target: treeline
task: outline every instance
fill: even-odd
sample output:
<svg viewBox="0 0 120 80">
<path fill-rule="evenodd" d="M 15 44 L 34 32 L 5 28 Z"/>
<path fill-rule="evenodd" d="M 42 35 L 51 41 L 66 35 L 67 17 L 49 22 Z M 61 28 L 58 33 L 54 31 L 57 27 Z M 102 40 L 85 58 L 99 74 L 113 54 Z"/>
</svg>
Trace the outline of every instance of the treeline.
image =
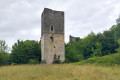
<svg viewBox="0 0 120 80">
<path fill-rule="evenodd" d="M 102 33 L 100 33 L 96 34 L 92 32 L 87 36 L 84 38 L 79 38 L 77 42 L 76 43 L 70 42 L 66 44 L 65 45 L 65 62 L 76 62 L 80 61 L 85 60 L 91 57 L 102 56 L 117 53 L 115 52 L 120 51 L 120 47 L 119 49 L 120 43 L 120 24 L 112 26 L 109 30 L 107 30 Z M 11 53 L 8 53 L 8 47 L 5 42 L 4 40 L 0 40 L 0 65 L 18 64 L 33 64 L 40 63 L 41 61 L 41 50 L 40 43 L 37 41 L 25 40 L 27 41 L 18 40 L 12 47 Z"/>
<path fill-rule="evenodd" d="M 118 46 L 119 48 L 118 41 L 120 38 L 120 24 L 118 24 L 113 26 L 108 30 L 107 30 L 102 33 L 94 34 L 96 33 L 91 32 L 89 35 L 82 39 L 79 39 L 76 43 L 72 43 L 72 42 L 66 44 L 66 62 L 75 62 L 85 60 L 91 57 L 100 56 L 102 56 L 116 53 L 117 51 Z"/>
<path fill-rule="evenodd" d="M 0 52 L 0 65 L 5 65 L 12 64 L 16 65 L 14 64 L 29 64 L 27 63 L 31 64 L 35 64 L 40 62 L 41 60 L 41 52 L 40 43 L 37 41 L 25 40 L 27 41 L 18 40 L 17 43 L 15 43 L 12 47 L 11 53 L 7 53 L 7 48 L 8 50 L 7 44 L 6 46 L 5 41 L 0 40 L 0 49 L 1 47 Z"/>
</svg>

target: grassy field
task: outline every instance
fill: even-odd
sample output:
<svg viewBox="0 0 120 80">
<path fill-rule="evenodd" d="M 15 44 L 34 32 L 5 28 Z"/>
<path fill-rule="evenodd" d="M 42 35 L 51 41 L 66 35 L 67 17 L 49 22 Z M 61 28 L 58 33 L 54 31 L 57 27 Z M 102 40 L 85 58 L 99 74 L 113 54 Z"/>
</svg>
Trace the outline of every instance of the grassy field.
<svg viewBox="0 0 120 80">
<path fill-rule="evenodd" d="M 0 67 L 0 80 L 120 80 L 120 66 L 105 67 L 99 66 L 88 65 L 84 65 L 80 66 L 82 65 L 65 64 L 54 64 L 50 65 L 44 64 L 40 64 L 36 65 L 20 65 L 10 66 L 6 66 Z"/>
</svg>

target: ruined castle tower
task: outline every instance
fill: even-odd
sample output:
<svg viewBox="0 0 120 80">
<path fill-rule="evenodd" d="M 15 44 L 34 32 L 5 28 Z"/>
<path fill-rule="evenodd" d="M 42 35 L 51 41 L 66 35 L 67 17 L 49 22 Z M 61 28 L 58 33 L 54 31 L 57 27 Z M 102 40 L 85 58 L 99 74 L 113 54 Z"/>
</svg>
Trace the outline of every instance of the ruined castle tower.
<svg viewBox="0 0 120 80">
<path fill-rule="evenodd" d="M 41 28 L 41 51 L 42 61 L 46 62 L 46 63 L 50 64 L 54 62 L 59 59 L 59 60 L 63 62 L 65 59 L 65 50 L 64 35 L 64 12 L 60 11 L 56 11 L 46 8 L 45 8 L 42 14 L 41 25 L 42 23 Z"/>
</svg>

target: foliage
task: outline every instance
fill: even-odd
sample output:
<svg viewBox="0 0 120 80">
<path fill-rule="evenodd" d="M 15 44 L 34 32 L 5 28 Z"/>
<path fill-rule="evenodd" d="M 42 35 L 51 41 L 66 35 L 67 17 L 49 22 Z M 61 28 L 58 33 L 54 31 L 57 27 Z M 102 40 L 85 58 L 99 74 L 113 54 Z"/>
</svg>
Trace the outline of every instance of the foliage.
<svg viewBox="0 0 120 80">
<path fill-rule="evenodd" d="M 83 55 L 78 53 L 77 49 L 76 48 L 74 44 L 71 44 L 71 45 L 67 44 L 66 49 L 65 49 L 66 56 L 65 57 L 66 57 L 66 62 L 76 62 L 76 61 L 79 61 L 82 60 L 84 58 Z M 69 46 L 68 45 L 69 45 Z"/>
<path fill-rule="evenodd" d="M 37 59 L 40 63 L 41 58 L 41 54 L 40 45 L 37 41 L 29 41 L 31 40 L 22 41 L 18 40 L 17 43 L 15 43 L 12 47 L 12 53 L 10 55 L 10 62 L 13 63 L 20 64 L 24 64 L 29 63 L 30 59 Z"/>
<path fill-rule="evenodd" d="M 9 60 L 9 56 L 8 53 L 0 52 L 0 65 L 7 65 Z"/>
<path fill-rule="evenodd" d="M 8 64 L 9 56 L 7 52 L 8 47 L 7 46 L 4 40 L 0 40 L 0 65 L 7 65 Z"/>
<path fill-rule="evenodd" d="M 95 46 L 97 48 L 95 49 L 92 47 L 93 54 L 92 55 L 93 57 L 97 56 L 101 56 L 101 54 L 102 46 L 100 42 L 97 42 Z"/>
<path fill-rule="evenodd" d="M 100 33 L 96 34 L 92 32 L 85 37 L 86 38 L 80 39 L 75 43 L 71 43 L 71 42 L 67 44 L 66 45 L 66 62 L 74 62 L 81 61 L 87 59 L 91 57 L 102 56 L 116 53 L 116 49 L 118 48 L 118 43 L 115 39 L 116 29 L 120 26 L 113 25 L 110 29 L 105 31 L 102 33 Z M 120 31 L 117 33 L 118 34 Z M 118 35 L 117 37 L 119 37 Z"/>
<path fill-rule="evenodd" d="M 90 58 L 81 62 L 75 63 L 76 64 L 82 64 L 80 65 L 85 64 L 91 64 L 105 66 L 109 66 L 120 65 L 120 53 L 115 53 L 117 54 L 113 54 L 100 57 L 96 57 Z"/>
<path fill-rule="evenodd" d="M 11 65 L 16 65 L 16 63 L 11 63 Z"/>
<path fill-rule="evenodd" d="M 120 37 L 120 24 L 117 24 L 115 30 L 114 37 L 115 41 L 119 41 L 118 40 Z"/>
<path fill-rule="evenodd" d="M 8 46 L 6 44 L 5 40 L 0 40 L 0 52 L 5 52 L 3 53 L 7 52 Z"/>
<path fill-rule="evenodd" d="M 119 47 L 115 50 L 120 53 L 120 37 L 118 40 L 118 43 Z"/>
<path fill-rule="evenodd" d="M 120 39 L 119 37 L 118 42 L 119 48 L 120 46 Z"/>
<path fill-rule="evenodd" d="M 95 47 L 95 44 L 98 42 L 97 39 L 96 33 L 95 35 L 92 31 L 88 36 L 82 39 L 81 42 L 79 42 L 81 46 L 82 49 L 81 49 L 83 56 L 84 54 L 85 59 L 87 59 L 91 57 L 91 54 L 93 54 L 92 47 Z M 80 48 L 79 45 L 78 47 Z"/>
<path fill-rule="evenodd" d="M 116 27 L 115 25 L 111 27 L 110 30 L 102 32 L 104 33 L 102 34 L 97 34 L 98 38 L 98 41 L 101 43 L 102 47 L 102 52 L 101 50 L 102 54 L 102 55 L 106 55 L 114 53 L 116 53 L 115 49 L 118 48 L 118 44 L 114 39 L 114 35 Z"/>
<path fill-rule="evenodd" d="M 80 39 L 75 43 L 68 43 L 66 46 L 66 53 L 65 51 L 66 55 L 66 62 L 72 62 L 81 61 L 90 57 L 91 57 L 91 54 L 93 54 L 92 47 L 95 47 L 95 45 L 97 41 L 97 37 L 92 31 L 88 36 L 82 39 Z"/>
<path fill-rule="evenodd" d="M 29 62 L 29 64 L 38 64 L 40 62 L 36 59 L 30 59 Z"/>
</svg>

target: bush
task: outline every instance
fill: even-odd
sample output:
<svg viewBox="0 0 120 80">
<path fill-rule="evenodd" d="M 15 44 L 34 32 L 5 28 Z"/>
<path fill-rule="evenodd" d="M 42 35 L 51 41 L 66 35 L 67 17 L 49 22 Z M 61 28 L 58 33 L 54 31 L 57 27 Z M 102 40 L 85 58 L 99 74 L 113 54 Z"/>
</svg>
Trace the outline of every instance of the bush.
<svg viewBox="0 0 120 80">
<path fill-rule="evenodd" d="M 11 65 L 16 65 L 16 63 L 11 63 Z"/>
<path fill-rule="evenodd" d="M 29 64 L 38 64 L 40 62 L 36 59 L 30 59 L 29 62 Z"/>
<path fill-rule="evenodd" d="M 109 66 L 120 65 L 120 53 L 115 53 L 117 54 L 113 54 L 100 57 L 96 57 L 90 58 L 81 62 L 73 63 L 76 64 L 81 64 L 79 65 L 86 64 L 91 64 L 105 66 Z"/>
<path fill-rule="evenodd" d="M 7 65 L 8 63 L 9 57 L 7 53 L 2 52 L 2 54 L 0 51 L 0 65 Z"/>
<path fill-rule="evenodd" d="M 41 50 L 40 45 L 38 41 L 29 40 L 23 41 L 18 40 L 17 43 L 15 43 L 12 47 L 11 53 L 10 56 L 10 61 L 11 63 L 22 64 L 28 64 L 29 62 L 32 63 L 30 62 L 34 63 L 37 63 L 39 61 L 40 63 L 41 59 Z M 29 60 L 32 59 L 37 59 L 37 61 L 35 60 Z"/>
<path fill-rule="evenodd" d="M 70 63 L 69 59 L 67 57 L 65 60 L 65 63 Z"/>
</svg>

